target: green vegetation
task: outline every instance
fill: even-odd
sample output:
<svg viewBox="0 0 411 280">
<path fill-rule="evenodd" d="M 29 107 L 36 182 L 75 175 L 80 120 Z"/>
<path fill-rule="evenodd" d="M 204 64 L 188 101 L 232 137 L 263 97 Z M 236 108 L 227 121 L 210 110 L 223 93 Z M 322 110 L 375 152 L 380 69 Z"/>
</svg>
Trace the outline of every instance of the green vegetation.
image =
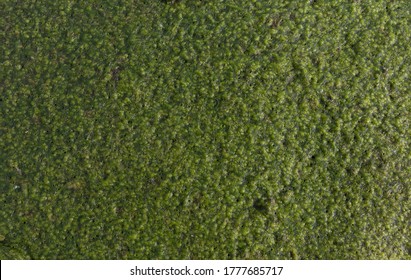
<svg viewBox="0 0 411 280">
<path fill-rule="evenodd" d="M 0 257 L 15 259 L 396 259 L 411 259 L 411 114 L 410 67 L 411 7 L 408 1 L 352 1 L 196 0 L 162 1 L 158 0 L 24 1 L 2 0 L 0 4 Z"/>
</svg>

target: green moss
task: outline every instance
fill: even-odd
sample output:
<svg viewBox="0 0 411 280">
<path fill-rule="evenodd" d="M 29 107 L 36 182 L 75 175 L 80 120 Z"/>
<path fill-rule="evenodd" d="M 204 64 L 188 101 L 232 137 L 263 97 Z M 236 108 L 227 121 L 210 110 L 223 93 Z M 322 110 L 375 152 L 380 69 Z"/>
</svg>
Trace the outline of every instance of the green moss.
<svg viewBox="0 0 411 280">
<path fill-rule="evenodd" d="M 409 65 L 410 6 L 403 1 L 184 1 L 39 1 L 16 4 L 7 0 L 0 3 L 0 24 L 5 32 L 0 32 L 0 167 L 0 258 L 13 259 L 384 259 L 410 259 L 410 208 L 411 148 Z"/>
</svg>

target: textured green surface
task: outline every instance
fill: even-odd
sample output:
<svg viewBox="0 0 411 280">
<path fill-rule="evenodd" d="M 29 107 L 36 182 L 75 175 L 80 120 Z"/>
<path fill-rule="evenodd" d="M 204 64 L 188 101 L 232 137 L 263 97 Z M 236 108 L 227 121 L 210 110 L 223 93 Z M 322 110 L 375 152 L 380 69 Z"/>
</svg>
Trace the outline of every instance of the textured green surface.
<svg viewBox="0 0 411 280">
<path fill-rule="evenodd" d="M 0 258 L 70 259 L 410 259 L 411 117 L 410 57 L 411 18 L 409 1 L 234 1 L 141 1 L 137 0 L 97 1 L 22 1 L 0 0 L 0 7 L 0 224 Z"/>
</svg>

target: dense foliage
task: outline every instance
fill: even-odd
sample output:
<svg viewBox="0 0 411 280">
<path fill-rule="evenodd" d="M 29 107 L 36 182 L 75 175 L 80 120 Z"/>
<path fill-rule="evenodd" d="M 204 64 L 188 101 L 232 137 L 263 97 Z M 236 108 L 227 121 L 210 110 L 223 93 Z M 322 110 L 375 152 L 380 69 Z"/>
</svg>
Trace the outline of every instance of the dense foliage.
<svg viewBox="0 0 411 280">
<path fill-rule="evenodd" d="M 408 1 L 347 1 L 201 0 L 157 1 L 153 0 L 33 1 L 2 0 L 0 4 L 0 258 L 62 259 L 411 259 L 411 200 L 411 95 L 409 78 L 411 61 L 411 7 Z"/>
</svg>

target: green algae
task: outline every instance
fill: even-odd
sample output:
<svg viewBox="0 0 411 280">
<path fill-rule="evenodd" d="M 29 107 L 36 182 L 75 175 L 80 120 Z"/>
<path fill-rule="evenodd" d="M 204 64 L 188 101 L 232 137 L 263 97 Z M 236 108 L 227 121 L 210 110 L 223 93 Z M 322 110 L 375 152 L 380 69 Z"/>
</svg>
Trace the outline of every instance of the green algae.
<svg viewBox="0 0 411 280">
<path fill-rule="evenodd" d="M 410 8 L 405 1 L 244 1 L 94 1 L 44 1 L 17 3 L 3 0 L 0 10 L 1 40 L 0 160 L 1 232 L 0 255 L 2 259 L 391 259 L 410 259 L 410 204 L 411 152 L 409 64 Z"/>
</svg>

